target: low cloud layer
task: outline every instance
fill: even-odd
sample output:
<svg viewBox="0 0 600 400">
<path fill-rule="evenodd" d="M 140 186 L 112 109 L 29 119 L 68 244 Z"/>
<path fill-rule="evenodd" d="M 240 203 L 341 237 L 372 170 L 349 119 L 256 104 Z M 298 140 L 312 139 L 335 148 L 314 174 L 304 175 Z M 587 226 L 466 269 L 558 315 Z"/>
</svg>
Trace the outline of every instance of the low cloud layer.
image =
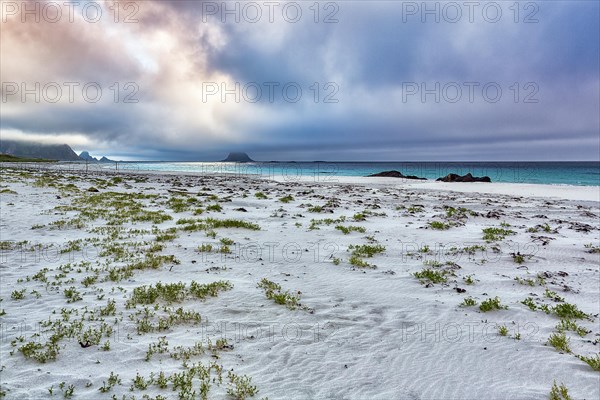
<svg viewBox="0 0 600 400">
<path fill-rule="evenodd" d="M 2 83 L 1 138 L 26 138 L 70 143 L 74 148 L 124 158 L 183 160 L 220 159 L 226 151 L 248 151 L 256 160 L 598 160 L 600 147 L 599 4 L 587 1 L 522 2 L 517 10 L 510 2 L 481 2 L 478 7 L 459 2 L 320 2 L 272 2 L 146 1 L 119 2 L 118 15 L 112 2 L 79 2 L 70 6 L 50 1 L 2 1 L 0 74 Z"/>
</svg>

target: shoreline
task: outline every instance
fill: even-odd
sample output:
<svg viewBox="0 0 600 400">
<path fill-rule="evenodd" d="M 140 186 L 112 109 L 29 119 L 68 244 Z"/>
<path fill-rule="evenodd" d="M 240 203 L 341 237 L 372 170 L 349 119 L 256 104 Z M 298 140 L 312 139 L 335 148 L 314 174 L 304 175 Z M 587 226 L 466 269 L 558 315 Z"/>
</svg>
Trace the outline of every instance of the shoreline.
<svg viewBox="0 0 600 400">
<path fill-rule="evenodd" d="M 400 187 L 410 189 L 437 190 L 460 193 L 476 193 L 495 194 L 511 196 L 549 198 L 580 201 L 600 202 L 600 186 L 559 184 L 548 184 L 497 182 L 486 183 L 478 182 L 440 182 L 433 180 L 413 180 L 401 178 L 382 177 L 303 175 L 295 176 L 250 174 L 221 172 L 169 171 L 143 170 L 133 169 L 129 166 L 118 170 L 113 170 L 106 168 L 92 169 L 86 174 L 116 175 L 121 174 L 134 174 L 164 176 L 212 177 L 235 178 L 246 178 L 261 181 L 285 183 L 312 184 L 329 184 L 333 185 L 356 184 L 395 187 Z M 32 165 L 18 165 L 5 163 L 0 167 L 20 169 L 62 172 L 77 174 L 84 173 L 85 164 L 60 163 L 48 166 L 43 164 L 39 167 Z M 62 166 L 77 166 L 77 168 L 60 168 Z"/>
</svg>

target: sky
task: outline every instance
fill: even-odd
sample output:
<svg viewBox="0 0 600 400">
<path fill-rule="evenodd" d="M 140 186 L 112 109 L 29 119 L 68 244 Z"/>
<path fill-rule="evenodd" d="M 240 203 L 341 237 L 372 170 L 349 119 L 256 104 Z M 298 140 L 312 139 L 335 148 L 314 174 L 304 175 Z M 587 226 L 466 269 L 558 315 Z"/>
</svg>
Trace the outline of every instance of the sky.
<svg viewBox="0 0 600 400">
<path fill-rule="evenodd" d="M 122 160 L 219 160 L 232 151 L 244 151 L 257 160 L 397 161 L 600 160 L 600 1 L 479 1 L 475 2 L 349 1 L 117 1 L 0 1 L 0 76 L 1 80 L 0 137 L 68 144 L 75 150 Z"/>
</svg>

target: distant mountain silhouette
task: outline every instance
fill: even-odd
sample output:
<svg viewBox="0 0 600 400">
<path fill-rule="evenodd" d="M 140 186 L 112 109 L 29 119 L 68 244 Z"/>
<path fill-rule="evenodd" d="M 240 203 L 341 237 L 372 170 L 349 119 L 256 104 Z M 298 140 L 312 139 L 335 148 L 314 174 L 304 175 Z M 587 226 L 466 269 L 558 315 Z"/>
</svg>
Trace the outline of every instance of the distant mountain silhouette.
<svg viewBox="0 0 600 400">
<path fill-rule="evenodd" d="M 8 154 L 19 157 L 34 158 L 39 158 L 64 161 L 76 161 L 80 160 L 79 156 L 66 144 L 48 144 L 14 140 L 0 140 L 0 153 Z"/>
<path fill-rule="evenodd" d="M 93 157 L 86 151 L 82 151 L 79 155 L 80 158 L 87 161 L 99 161 L 94 157 Z"/>
<path fill-rule="evenodd" d="M 222 160 L 222 162 L 252 162 L 255 161 L 251 159 L 246 153 L 242 152 L 231 152 L 226 159 Z"/>
<path fill-rule="evenodd" d="M 111 160 L 104 156 L 102 158 L 98 159 L 90 155 L 88 151 L 83 151 L 79 154 L 80 159 L 90 162 L 116 162 L 112 160 Z"/>
</svg>

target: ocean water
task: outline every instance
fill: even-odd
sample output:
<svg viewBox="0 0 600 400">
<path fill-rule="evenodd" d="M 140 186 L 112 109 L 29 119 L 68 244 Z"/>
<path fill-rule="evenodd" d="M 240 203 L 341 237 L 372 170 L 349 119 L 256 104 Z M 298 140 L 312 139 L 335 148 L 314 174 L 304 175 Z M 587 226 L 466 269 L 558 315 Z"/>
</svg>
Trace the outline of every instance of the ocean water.
<svg viewBox="0 0 600 400">
<path fill-rule="evenodd" d="M 489 176 L 493 182 L 548 184 L 555 185 L 571 185 L 600 186 L 600 162 L 263 162 L 241 163 L 206 162 L 124 162 L 117 165 L 120 170 L 186 172 L 212 174 L 252 175 L 267 178 L 282 177 L 288 181 L 307 181 L 334 182 L 339 176 L 365 176 L 388 170 L 397 170 L 406 175 L 414 175 L 433 180 L 451 173 L 463 175 L 470 172 L 475 176 Z M 102 168 L 115 168 L 115 165 L 108 164 Z"/>
</svg>

